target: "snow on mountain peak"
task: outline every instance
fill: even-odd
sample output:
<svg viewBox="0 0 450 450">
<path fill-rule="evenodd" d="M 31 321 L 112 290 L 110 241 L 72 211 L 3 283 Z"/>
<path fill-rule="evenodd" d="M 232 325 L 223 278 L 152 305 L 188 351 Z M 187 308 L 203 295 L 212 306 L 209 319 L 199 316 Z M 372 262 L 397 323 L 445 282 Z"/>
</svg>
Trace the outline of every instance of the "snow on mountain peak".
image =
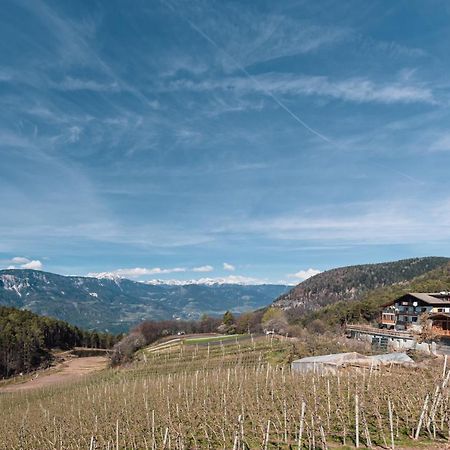
<svg viewBox="0 0 450 450">
<path fill-rule="evenodd" d="M 177 286 L 192 285 L 206 285 L 210 286 L 217 285 L 233 284 L 238 285 L 256 285 L 267 284 L 267 281 L 254 278 L 235 275 L 231 275 L 226 277 L 210 278 L 205 278 L 186 280 L 176 280 L 178 279 L 167 280 L 155 279 L 151 280 L 143 281 L 143 283 L 151 285 L 173 285 Z"/>
<path fill-rule="evenodd" d="M 106 279 L 114 281 L 120 280 L 124 279 L 121 276 L 111 272 L 92 272 L 94 273 L 89 273 L 88 272 L 87 277 L 90 277 L 100 279 Z"/>
<path fill-rule="evenodd" d="M 4 289 L 8 290 L 15 291 L 18 296 L 21 297 L 22 295 L 21 290 L 30 286 L 27 279 L 23 280 L 18 279 L 16 276 L 9 274 L 4 274 L 0 276 L 0 280 L 4 283 L 3 284 Z"/>
</svg>

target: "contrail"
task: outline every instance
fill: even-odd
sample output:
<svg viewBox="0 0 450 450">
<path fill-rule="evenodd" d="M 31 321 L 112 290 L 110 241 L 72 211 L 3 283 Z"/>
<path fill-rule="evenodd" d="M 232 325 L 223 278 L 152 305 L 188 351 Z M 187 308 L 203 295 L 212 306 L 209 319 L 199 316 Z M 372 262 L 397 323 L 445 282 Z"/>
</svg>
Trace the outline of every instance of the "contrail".
<svg viewBox="0 0 450 450">
<path fill-rule="evenodd" d="M 173 6 L 169 1 L 162 2 L 183 19 L 200 35 L 220 52 L 221 52 L 234 63 L 235 66 L 248 78 L 264 93 L 268 96 L 280 107 L 292 117 L 297 122 L 304 128 L 324 141 L 328 143 L 333 143 L 330 139 L 311 127 L 292 111 L 276 96 L 270 91 L 264 88 L 258 80 L 253 76 L 231 55 L 223 49 L 207 34 L 187 17 L 183 15 L 177 10 Z"/>
</svg>

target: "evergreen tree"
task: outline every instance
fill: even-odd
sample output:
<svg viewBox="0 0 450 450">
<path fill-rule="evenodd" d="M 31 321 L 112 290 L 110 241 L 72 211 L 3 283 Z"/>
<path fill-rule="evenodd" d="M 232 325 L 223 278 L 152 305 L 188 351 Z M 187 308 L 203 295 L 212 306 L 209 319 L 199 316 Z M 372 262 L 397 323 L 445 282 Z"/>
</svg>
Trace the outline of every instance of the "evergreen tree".
<svg viewBox="0 0 450 450">
<path fill-rule="evenodd" d="M 231 326 L 235 324 L 235 319 L 233 315 L 230 311 L 226 311 L 223 317 L 223 323 L 227 326 Z"/>
</svg>

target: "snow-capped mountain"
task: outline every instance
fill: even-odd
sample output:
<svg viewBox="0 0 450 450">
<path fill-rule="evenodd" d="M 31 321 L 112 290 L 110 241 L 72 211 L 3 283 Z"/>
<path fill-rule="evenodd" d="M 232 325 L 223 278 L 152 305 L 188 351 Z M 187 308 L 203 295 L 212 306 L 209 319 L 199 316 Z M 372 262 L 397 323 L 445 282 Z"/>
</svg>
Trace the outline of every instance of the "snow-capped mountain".
<svg viewBox="0 0 450 450">
<path fill-rule="evenodd" d="M 150 285 L 168 285 L 175 286 L 198 285 L 214 286 L 215 285 L 241 285 L 245 286 L 254 285 L 263 285 L 272 284 L 263 281 L 245 277 L 231 275 L 231 276 L 220 278 L 205 278 L 186 280 L 180 280 L 176 279 L 168 280 L 155 279 L 146 281 L 143 283 Z"/>
<path fill-rule="evenodd" d="M 199 318 L 202 314 L 219 315 L 228 310 L 239 312 L 256 309 L 268 305 L 281 294 L 287 290 L 287 286 L 268 284 L 248 284 L 248 279 L 230 278 L 217 279 L 209 278 L 187 281 L 174 281 L 155 280 L 144 282 L 133 281 L 108 274 L 99 274 L 95 277 L 65 276 L 35 270 L 15 269 L 0 270 L 0 304 L 29 309 L 37 313 L 58 318 L 82 327 L 117 332 L 127 331 L 130 327 L 144 319 L 152 319 L 157 320 L 173 318 L 194 319 Z"/>
</svg>

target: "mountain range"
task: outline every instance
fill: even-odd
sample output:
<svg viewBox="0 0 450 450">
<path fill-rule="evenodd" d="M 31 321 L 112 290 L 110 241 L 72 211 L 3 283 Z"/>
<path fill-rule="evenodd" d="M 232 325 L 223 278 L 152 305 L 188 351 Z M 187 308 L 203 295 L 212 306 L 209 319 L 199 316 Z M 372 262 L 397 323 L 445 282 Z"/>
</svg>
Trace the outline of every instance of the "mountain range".
<svg viewBox="0 0 450 450">
<path fill-rule="evenodd" d="M 223 284 L 211 281 L 200 284 L 189 283 L 178 285 L 156 282 L 144 283 L 116 277 L 99 278 L 75 276 L 64 276 L 41 271 L 21 269 L 0 270 L 0 305 L 11 306 L 60 319 L 83 328 L 117 333 L 128 331 L 130 327 L 145 319 L 160 320 L 177 318 L 184 319 L 199 319 L 202 314 L 220 315 L 229 310 L 236 313 L 257 309 L 268 305 L 289 287 L 282 285 L 255 285 Z"/>
<path fill-rule="evenodd" d="M 295 314 L 300 317 L 338 303 L 351 304 L 378 292 L 381 288 L 391 287 L 398 290 L 408 286 L 410 282 L 428 274 L 433 274 L 434 285 L 438 286 L 442 274 L 438 270 L 449 266 L 450 259 L 442 257 L 424 257 L 377 264 L 366 264 L 332 269 L 311 277 L 289 290 L 289 286 L 272 284 L 252 285 L 221 283 L 213 279 L 171 282 L 162 280 L 139 282 L 108 275 L 97 277 L 67 276 L 27 269 L 12 269 L 0 270 L 0 305 L 16 307 L 63 320 L 83 328 L 116 333 L 125 332 L 143 320 L 186 319 L 198 319 L 204 314 L 218 316 L 229 310 L 235 313 L 258 309 L 270 305 L 288 310 L 295 310 Z"/>
</svg>

